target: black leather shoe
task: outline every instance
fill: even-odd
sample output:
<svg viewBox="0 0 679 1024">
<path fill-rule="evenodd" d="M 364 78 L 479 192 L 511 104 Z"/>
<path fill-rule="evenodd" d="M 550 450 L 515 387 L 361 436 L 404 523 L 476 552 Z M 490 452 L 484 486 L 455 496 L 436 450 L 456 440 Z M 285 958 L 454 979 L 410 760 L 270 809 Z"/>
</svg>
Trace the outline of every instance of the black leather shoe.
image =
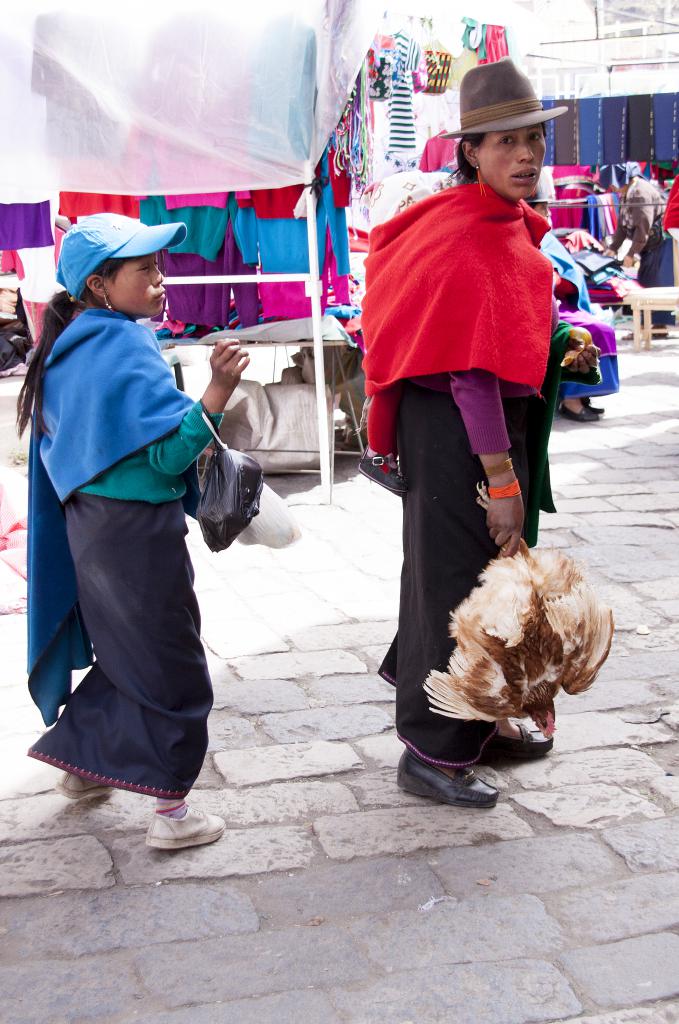
<svg viewBox="0 0 679 1024">
<path fill-rule="evenodd" d="M 581 410 L 576 413 L 562 405 L 559 410 L 560 415 L 565 418 L 579 423 L 590 422 L 595 422 L 599 420 L 599 414 L 594 411 L 591 407 L 584 406 Z"/>
<path fill-rule="evenodd" d="M 517 723 L 518 727 L 521 732 L 521 738 L 507 737 L 496 734 L 485 746 L 482 754 L 481 761 L 489 760 L 494 756 L 521 759 L 536 759 L 544 756 L 552 749 L 554 741 L 552 737 L 546 738 L 539 732 L 533 732 L 521 723 Z"/>
<path fill-rule="evenodd" d="M 591 404 L 591 400 L 587 397 L 581 399 L 582 404 L 589 409 L 599 417 L 605 414 L 605 410 L 603 407 L 598 407 Z"/>
<path fill-rule="evenodd" d="M 366 477 L 395 494 L 402 496 L 407 492 L 407 484 L 399 470 L 389 466 L 386 458 L 380 455 L 370 456 L 366 448 L 359 462 L 358 469 Z"/>
<path fill-rule="evenodd" d="M 435 800 L 442 803 L 464 807 L 487 808 L 495 806 L 498 798 L 498 790 L 488 785 L 477 777 L 471 768 L 458 769 L 452 777 L 434 766 L 427 764 L 406 749 L 402 755 L 398 765 L 397 778 L 397 786 L 404 791 Z"/>
</svg>

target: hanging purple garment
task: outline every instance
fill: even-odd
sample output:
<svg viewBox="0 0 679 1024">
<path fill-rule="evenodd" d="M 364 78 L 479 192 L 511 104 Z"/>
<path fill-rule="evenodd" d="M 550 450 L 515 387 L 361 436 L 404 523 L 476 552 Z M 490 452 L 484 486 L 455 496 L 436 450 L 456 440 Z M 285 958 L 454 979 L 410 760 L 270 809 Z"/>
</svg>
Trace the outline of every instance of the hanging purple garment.
<svg viewBox="0 0 679 1024">
<path fill-rule="evenodd" d="M 307 296 L 304 282 L 280 282 L 260 285 L 263 319 L 293 319 L 311 317 L 311 299 Z M 326 245 L 324 266 L 321 275 L 322 285 L 321 308 L 323 313 L 332 311 L 332 306 L 328 306 L 329 286 L 333 287 L 335 305 L 351 305 L 348 275 L 338 275 L 337 264 L 333 250 L 330 230 L 326 235 Z"/>
<path fill-rule="evenodd" d="M 243 327 L 257 324 L 259 311 L 259 298 L 257 284 L 167 285 L 168 315 L 170 319 L 189 323 L 213 326 L 226 326 L 229 322 L 229 314 L 232 290 L 240 322 Z M 198 255 L 165 253 L 165 276 L 251 275 L 256 273 L 256 268 L 245 264 L 236 243 L 232 225 L 229 220 L 224 243 L 215 261 L 207 261 Z"/>
<path fill-rule="evenodd" d="M 37 203 L 0 204 L 0 250 L 15 250 L 29 248 L 35 248 L 54 245 L 49 201 Z"/>
</svg>

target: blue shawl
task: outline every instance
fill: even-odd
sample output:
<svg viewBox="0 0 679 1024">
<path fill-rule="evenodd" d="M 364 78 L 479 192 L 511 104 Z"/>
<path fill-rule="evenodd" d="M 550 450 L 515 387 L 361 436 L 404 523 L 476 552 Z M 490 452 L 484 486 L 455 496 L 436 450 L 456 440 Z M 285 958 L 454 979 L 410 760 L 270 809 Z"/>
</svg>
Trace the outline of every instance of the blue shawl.
<svg viewBox="0 0 679 1024">
<path fill-rule="evenodd" d="M 550 230 L 543 238 L 540 244 L 541 251 L 547 256 L 559 275 L 564 279 L 575 285 L 578 291 L 578 308 L 587 312 L 591 312 L 591 305 L 584 274 L 567 249 Z"/>
<path fill-rule="evenodd" d="M 73 493 L 121 461 L 175 431 L 194 402 L 176 387 L 173 373 L 165 363 L 153 333 L 124 315 L 106 310 L 87 310 L 70 323 L 57 339 L 45 365 L 43 385 L 43 412 L 47 433 L 32 432 L 29 457 L 28 572 L 28 656 L 29 690 L 47 725 L 53 724 L 71 692 L 71 671 L 92 664 L 92 646 L 80 615 L 75 570 L 69 549 L 63 505 Z M 195 516 L 198 498 L 196 464 L 184 473 L 187 489 L 183 504 L 187 513 Z"/>
</svg>

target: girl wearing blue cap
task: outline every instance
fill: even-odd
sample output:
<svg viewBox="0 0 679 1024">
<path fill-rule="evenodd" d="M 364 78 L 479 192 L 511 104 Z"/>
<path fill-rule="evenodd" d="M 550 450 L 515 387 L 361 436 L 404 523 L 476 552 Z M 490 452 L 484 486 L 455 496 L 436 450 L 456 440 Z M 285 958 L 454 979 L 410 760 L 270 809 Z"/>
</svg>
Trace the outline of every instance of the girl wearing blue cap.
<svg viewBox="0 0 679 1024">
<path fill-rule="evenodd" d="M 56 277 L 66 290 L 55 295 L 46 312 L 42 335 L 19 398 L 17 423 L 20 433 L 32 421 L 29 467 L 29 689 L 49 729 L 31 748 L 28 755 L 64 769 L 57 790 L 72 800 L 106 796 L 116 787 L 157 797 L 146 843 L 165 850 L 208 843 L 220 838 L 226 824 L 221 818 L 189 808 L 184 801 L 201 768 L 207 747 L 207 717 L 212 705 L 212 688 L 200 635 L 200 619 L 187 547 L 185 513 L 195 514 L 198 496 L 196 458 L 212 440 L 206 417 L 216 425 L 249 360 L 236 343 L 218 343 L 210 359 L 212 377 L 200 403 L 179 392 L 152 333 L 135 321 L 162 311 L 164 294 L 156 252 L 180 244 L 187 234 L 183 223 L 150 227 L 123 216 L 103 214 L 82 219 L 64 238 Z M 72 669 L 91 668 L 72 692 Z"/>
</svg>

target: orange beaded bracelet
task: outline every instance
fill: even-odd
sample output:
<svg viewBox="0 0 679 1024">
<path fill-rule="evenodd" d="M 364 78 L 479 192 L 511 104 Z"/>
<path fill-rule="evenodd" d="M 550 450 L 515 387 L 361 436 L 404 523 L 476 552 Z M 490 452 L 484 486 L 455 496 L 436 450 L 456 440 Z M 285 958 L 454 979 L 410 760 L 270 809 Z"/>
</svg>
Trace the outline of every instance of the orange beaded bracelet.
<svg viewBox="0 0 679 1024">
<path fill-rule="evenodd" d="M 516 479 L 507 485 L 502 487 L 498 487 L 488 486 L 488 494 L 491 499 L 499 499 L 512 497 L 521 495 L 521 489 L 518 479 Z"/>
</svg>

